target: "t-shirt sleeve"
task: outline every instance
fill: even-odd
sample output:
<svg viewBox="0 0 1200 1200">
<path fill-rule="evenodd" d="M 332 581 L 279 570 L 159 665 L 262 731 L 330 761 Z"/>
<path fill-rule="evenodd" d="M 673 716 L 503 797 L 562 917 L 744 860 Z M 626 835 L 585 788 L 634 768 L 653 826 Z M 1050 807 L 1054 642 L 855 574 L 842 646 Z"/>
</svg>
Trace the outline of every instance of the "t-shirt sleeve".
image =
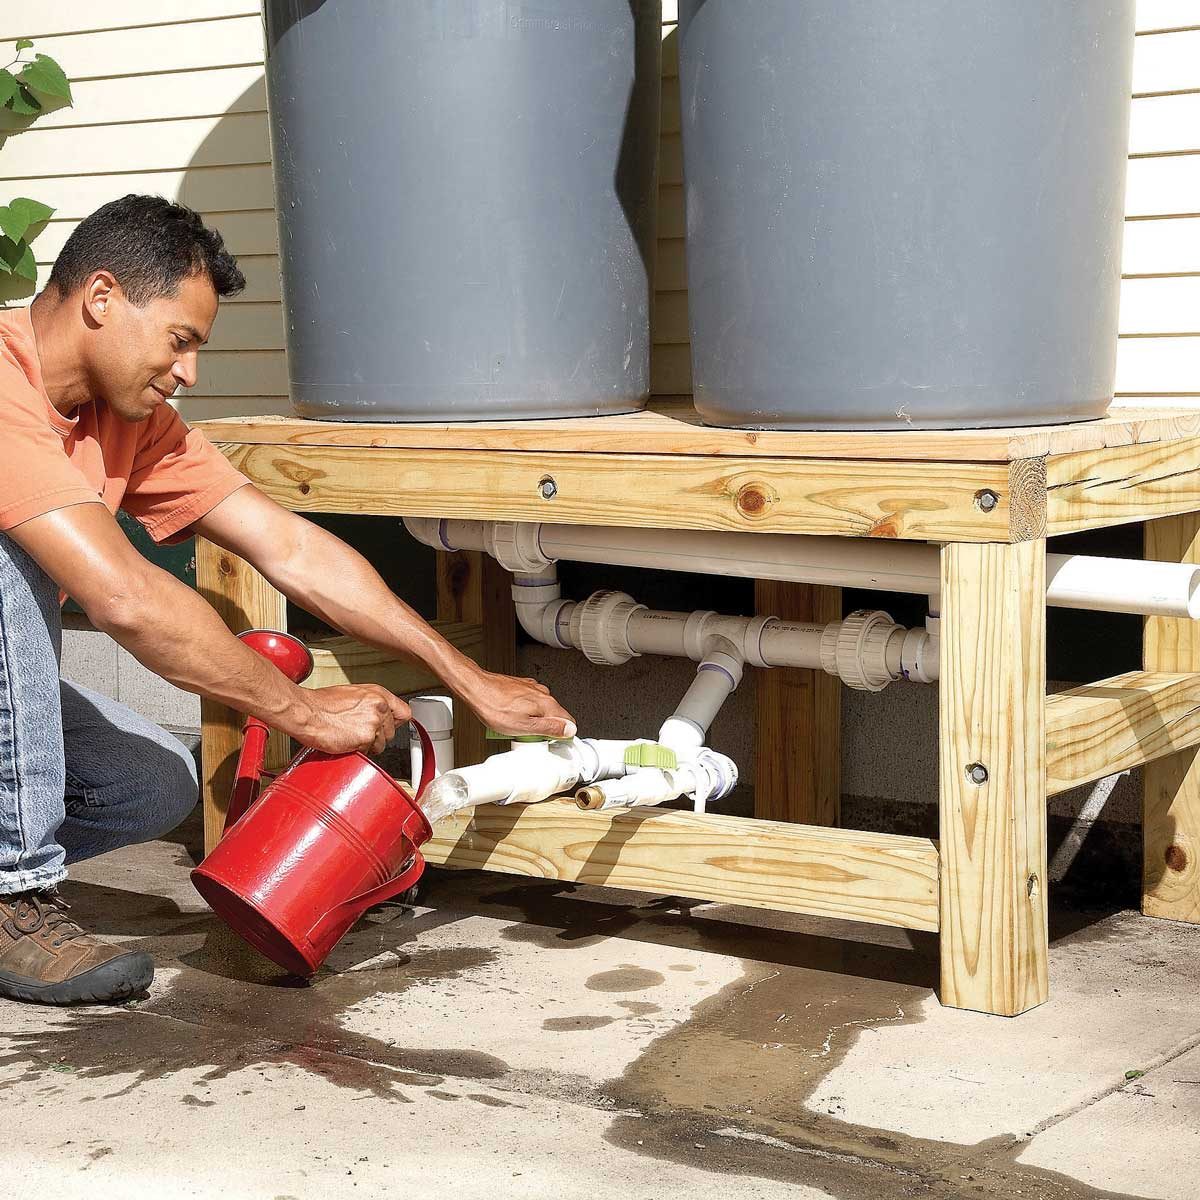
<svg viewBox="0 0 1200 1200">
<path fill-rule="evenodd" d="M 189 429 L 172 407 L 162 406 L 152 417 L 138 447 L 121 507 L 139 521 L 157 544 L 171 544 L 190 537 L 189 527 L 235 491 L 249 482 L 208 440 L 199 430 Z"/>
<path fill-rule="evenodd" d="M 61 435 L 50 426 L 46 413 L 46 400 L 29 382 L 19 367 L 4 354 L 0 352 L 0 531 L 7 531 L 34 517 L 79 503 L 101 502 L 101 498 L 67 456 Z"/>
</svg>

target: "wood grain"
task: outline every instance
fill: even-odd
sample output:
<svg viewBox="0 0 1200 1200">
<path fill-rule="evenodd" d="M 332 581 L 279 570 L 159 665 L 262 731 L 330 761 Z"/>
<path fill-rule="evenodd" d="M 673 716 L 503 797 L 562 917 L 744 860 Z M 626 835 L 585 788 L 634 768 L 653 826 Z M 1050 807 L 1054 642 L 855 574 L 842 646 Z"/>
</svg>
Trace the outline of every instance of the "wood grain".
<svg viewBox="0 0 1200 1200">
<path fill-rule="evenodd" d="M 197 588 L 234 634 L 256 627 L 286 631 L 286 603 L 284 597 L 244 560 L 205 539 L 196 538 Z M 222 834 L 238 754 L 241 747 L 241 732 L 244 716 L 221 704 L 201 698 L 202 743 L 202 799 L 206 853 L 214 847 Z M 289 761 L 289 741 L 278 733 L 271 733 L 265 763 L 267 770 L 279 770 Z"/>
<path fill-rule="evenodd" d="M 571 800 L 524 806 L 484 806 L 471 813 L 458 813 L 438 825 L 422 852 L 434 864 L 685 896 L 768 909 L 838 917 L 912 929 L 937 930 L 938 851 L 929 839 L 824 829 L 727 816 L 648 808 L 582 813 Z"/>
<path fill-rule="evenodd" d="M 1184 513 L 1200 508 L 1200 436 L 1191 435 L 1166 441 L 1082 451 L 1050 458 L 1047 463 L 1047 532 L 1049 536 Z"/>
<path fill-rule="evenodd" d="M 1041 540 L 1009 545 L 946 545 L 942 555 L 942 629 L 940 690 L 941 999 L 945 1005 L 1013 1016 L 1047 999 L 1045 695 L 1045 545 Z M 986 782 L 973 782 L 968 770 L 978 764 L 987 771 Z"/>
<path fill-rule="evenodd" d="M 1147 915 L 1200 924 L 1200 763 L 1195 746 L 1148 764 L 1144 778 L 1143 835 L 1143 910 Z M 1147 671 L 1200 672 L 1200 631 L 1194 621 L 1153 616 L 1145 620 L 1143 662 Z M 1149 522 L 1145 530 L 1145 557 L 1165 561 L 1200 563 L 1200 513 Z"/>
<path fill-rule="evenodd" d="M 294 510 L 593 524 L 618 521 L 626 526 L 831 534 L 931 540 L 1007 540 L 1009 534 L 1008 473 L 1007 464 L 941 464 L 937 470 L 915 464 L 674 456 L 665 470 L 663 458 L 652 455 L 438 451 L 356 446 L 221 444 L 231 461 L 268 495 Z M 984 513 L 974 498 L 984 488 L 997 492 L 998 506 Z M 545 500 L 540 489 L 547 477 L 556 483 L 557 495 Z"/>
<path fill-rule="evenodd" d="M 315 666 L 304 686 L 316 688 L 349 684 L 376 683 L 399 695 L 441 687 L 441 681 L 422 665 L 403 660 L 347 637 L 339 636 L 324 639 L 310 644 Z M 479 624 L 435 621 L 432 626 L 445 638 L 469 657 L 479 660 L 483 650 L 483 630 Z"/>
<path fill-rule="evenodd" d="M 757 818 L 827 827 L 840 824 L 840 734 L 841 682 L 823 671 L 779 668 L 755 671 L 755 778 L 754 811 Z M 755 611 L 762 616 L 773 615 L 787 621 L 826 623 L 842 619 L 842 593 L 840 588 L 761 581 L 755 583 Z"/>
<path fill-rule="evenodd" d="M 1133 672 L 1049 696 L 1046 703 L 1047 789 L 1052 795 L 1119 771 L 1128 770 L 1200 743 L 1200 673 Z"/>
<path fill-rule="evenodd" d="M 309 421 L 294 417 L 203 422 L 199 427 L 216 443 L 393 447 L 403 449 L 440 449 L 696 455 L 965 463 L 999 462 L 1200 437 L 1200 401 L 1175 407 L 1114 407 L 1104 419 L 1070 424 L 1008 429 L 871 432 L 805 432 L 726 429 L 702 425 L 688 394 L 658 398 L 648 410 L 633 414 L 583 419 L 414 424 L 374 424 Z"/>
</svg>

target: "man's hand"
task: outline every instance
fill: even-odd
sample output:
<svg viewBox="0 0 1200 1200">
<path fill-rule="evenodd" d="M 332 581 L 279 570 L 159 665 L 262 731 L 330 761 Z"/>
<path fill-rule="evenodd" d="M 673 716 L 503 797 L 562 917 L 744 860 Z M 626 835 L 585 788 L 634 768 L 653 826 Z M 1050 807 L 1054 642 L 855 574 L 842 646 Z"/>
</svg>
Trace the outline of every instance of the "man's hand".
<svg viewBox="0 0 1200 1200">
<path fill-rule="evenodd" d="M 367 753 L 380 753 L 394 736 L 397 725 L 407 721 L 411 715 L 409 705 L 377 684 L 332 686 L 304 691 L 309 708 L 299 713 L 296 720 L 286 722 L 292 727 L 284 729 L 284 722 L 278 722 L 280 728 L 303 744 L 331 754 L 345 753 L 357 750 Z"/>
<path fill-rule="evenodd" d="M 577 727 L 571 716 L 554 700 L 546 686 L 531 679 L 510 677 L 477 668 L 464 682 L 455 682 L 455 689 L 489 728 L 505 734 L 538 734 L 561 738 L 575 736 Z"/>
</svg>

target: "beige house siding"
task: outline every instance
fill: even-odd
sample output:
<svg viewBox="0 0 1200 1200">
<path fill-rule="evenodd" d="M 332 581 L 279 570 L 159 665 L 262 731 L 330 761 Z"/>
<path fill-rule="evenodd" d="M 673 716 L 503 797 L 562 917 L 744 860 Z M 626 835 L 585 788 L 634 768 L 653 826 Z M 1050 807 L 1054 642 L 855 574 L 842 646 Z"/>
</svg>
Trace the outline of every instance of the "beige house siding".
<svg viewBox="0 0 1200 1200">
<path fill-rule="evenodd" d="M 0 147 L 0 193 L 25 192 L 58 207 L 55 218 L 35 245 L 42 279 L 74 224 L 99 204 L 130 191 L 152 191 L 190 203 L 221 229 L 248 277 L 248 290 L 224 310 L 202 361 L 199 386 L 180 403 L 190 420 L 231 413 L 285 411 L 287 386 L 265 98 L 261 15 L 253 0 L 60 0 L 5 17 L 4 38 L 34 37 L 40 50 L 56 56 L 75 82 L 76 106 L 49 115 Z M 1200 397 L 1200 0 L 1139 0 L 1120 346 L 1117 391 L 1126 397 Z M 664 84 L 660 181 L 660 233 L 654 326 L 653 388 L 662 395 L 690 391 L 675 0 L 664 3 Z"/>
</svg>

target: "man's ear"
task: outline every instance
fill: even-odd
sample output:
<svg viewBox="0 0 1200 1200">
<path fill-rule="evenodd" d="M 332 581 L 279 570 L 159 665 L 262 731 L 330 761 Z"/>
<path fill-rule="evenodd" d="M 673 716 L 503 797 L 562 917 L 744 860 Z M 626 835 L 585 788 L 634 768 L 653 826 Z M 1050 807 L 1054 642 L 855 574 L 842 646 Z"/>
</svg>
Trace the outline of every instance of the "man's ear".
<svg viewBox="0 0 1200 1200">
<path fill-rule="evenodd" d="M 83 303 L 86 316 L 93 325 L 104 325 L 111 315 L 113 303 L 120 290 L 115 278 L 108 272 L 101 270 L 93 273 L 86 282 L 83 289 Z"/>
</svg>

